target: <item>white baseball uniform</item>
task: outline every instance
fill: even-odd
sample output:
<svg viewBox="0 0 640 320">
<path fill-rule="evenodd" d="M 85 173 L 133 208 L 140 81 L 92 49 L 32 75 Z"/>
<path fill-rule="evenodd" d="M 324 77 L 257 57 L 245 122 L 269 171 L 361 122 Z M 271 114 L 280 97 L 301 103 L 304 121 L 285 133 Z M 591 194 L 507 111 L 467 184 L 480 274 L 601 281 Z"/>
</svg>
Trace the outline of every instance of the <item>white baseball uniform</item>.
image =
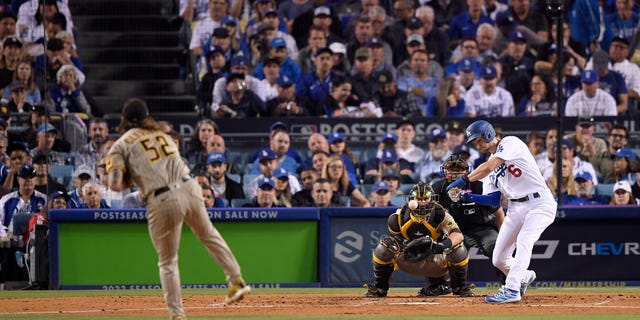
<svg viewBox="0 0 640 320">
<path fill-rule="evenodd" d="M 542 233 L 555 219 L 557 204 L 545 182 L 535 161 L 526 144 L 516 137 L 509 136 L 502 139 L 498 144 L 496 152 L 490 156 L 505 160 L 484 179 L 483 193 L 488 194 L 499 190 L 508 200 L 507 214 L 498 234 L 492 259 L 493 264 L 507 275 L 505 287 L 519 292 L 522 282 L 531 277 L 532 271 L 527 270 L 529 266 L 534 244 L 540 237 Z M 512 256 L 515 249 L 516 251 L 515 257 Z"/>
</svg>

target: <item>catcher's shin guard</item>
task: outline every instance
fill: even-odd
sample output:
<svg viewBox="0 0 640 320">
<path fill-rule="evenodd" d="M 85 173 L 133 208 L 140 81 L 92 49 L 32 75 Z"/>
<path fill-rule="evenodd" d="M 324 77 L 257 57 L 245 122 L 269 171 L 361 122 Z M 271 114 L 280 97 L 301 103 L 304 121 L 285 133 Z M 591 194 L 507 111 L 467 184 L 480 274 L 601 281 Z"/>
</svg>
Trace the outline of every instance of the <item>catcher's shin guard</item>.
<svg viewBox="0 0 640 320">
<path fill-rule="evenodd" d="M 451 253 L 447 255 L 448 269 L 450 277 L 450 281 L 451 287 L 455 289 L 464 287 L 466 284 L 468 266 L 469 258 L 468 252 L 463 244 L 453 249 Z"/>
<path fill-rule="evenodd" d="M 374 286 L 379 289 L 386 291 L 388 291 L 389 287 L 389 282 L 391 275 L 394 271 L 394 267 L 392 264 L 388 265 L 384 265 L 380 264 L 374 262 Z"/>
</svg>

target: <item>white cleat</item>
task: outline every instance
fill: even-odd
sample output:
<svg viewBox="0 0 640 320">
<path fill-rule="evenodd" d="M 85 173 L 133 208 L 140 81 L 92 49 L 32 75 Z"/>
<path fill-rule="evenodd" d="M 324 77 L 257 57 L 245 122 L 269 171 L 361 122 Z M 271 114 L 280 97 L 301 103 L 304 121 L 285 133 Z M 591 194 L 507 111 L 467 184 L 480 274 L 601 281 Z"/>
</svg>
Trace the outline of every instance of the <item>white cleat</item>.
<svg viewBox="0 0 640 320">
<path fill-rule="evenodd" d="M 230 286 L 228 294 L 225 301 L 225 304 L 229 305 L 237 302 L 243 299 L 245 295 L 246 295 L 250 294 L 251 290 L 251 286 L 244 284 L 246 283 L 240 283 L 242 284 L 230 285 Z"/>
<path fill-rule="evenodd" d="M 484 297 L 485 302 L 496 304 L 511 303 L 518 302 L 521 300 L 520 291 L 506 288 L 502 288 L 497 294 L 489 296 Z"/>
<path fill-rule="evenodd" d="M 525 281 L 521 283 L 520 292 L 520 296 L 524 296 L 528 288 L 536 279 L 536 275 L 535 271 L 531 270 L 529 274 L 529 277 L 525 279 Z"/>
</svg>

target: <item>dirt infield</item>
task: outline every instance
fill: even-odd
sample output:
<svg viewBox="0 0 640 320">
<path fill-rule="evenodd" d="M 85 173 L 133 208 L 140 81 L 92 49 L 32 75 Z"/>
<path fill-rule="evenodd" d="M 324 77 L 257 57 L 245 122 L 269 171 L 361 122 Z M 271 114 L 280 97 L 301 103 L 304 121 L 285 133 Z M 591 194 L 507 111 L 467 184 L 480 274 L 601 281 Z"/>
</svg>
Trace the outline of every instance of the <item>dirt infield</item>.
<svg viewBox="0 0 640 320">
<path fill-rule="evenodd" d="M 398 308 L 402 308 L 405 315 L 421 314 L 442 315 L 468 315 L 527 314 L 531 315 L 546 314 L 640 314 L 640 293 L 613 293 L 556 293 L 532 292 L 527 294 L 520 303 L 504 305 L 491 305 L 484 302 L 482 296 L 467 298 L 448 296 L 429 298 L 419 298 L 410 293 L 395 293 L 384 299 L 370 299 L 351 294 L 252 294 L 239 304 L 231 306 L 224 306 L 222 296 L 184 295 L 185 311 L 190 315 L 231 315 L 235 316 L 284 315 L 397 315 Z M 75 297 L 2 299 L 2 314 L 16 313 L 41 314 L 96 315 L 167 315 L 167 310 L 160 296 L 104 296 L 100 297 Z"/>
</svg>

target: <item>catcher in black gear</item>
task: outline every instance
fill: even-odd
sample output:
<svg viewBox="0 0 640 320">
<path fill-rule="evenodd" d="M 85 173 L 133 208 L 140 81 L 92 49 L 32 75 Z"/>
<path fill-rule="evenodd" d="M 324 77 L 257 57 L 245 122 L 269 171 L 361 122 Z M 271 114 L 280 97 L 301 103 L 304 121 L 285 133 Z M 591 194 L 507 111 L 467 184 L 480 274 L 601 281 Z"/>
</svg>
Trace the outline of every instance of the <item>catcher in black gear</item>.
<svg viewBox="0 0 640 320">
<path fill-rule="evenodd" d="M 453 154 L 447 158 L 441 167 L 441 172 L 444 178 L 434 183 L 433 188 L 438 196 L 440 205 L 447 209 L 449 214 L 454 218 L 464 235 L 464 242 L 467 247 L 475 247 L 479 249 L 483 255 L 491 259 L 499 229 L 505 216 L 502 207 L 498 206 L 494 207 L 490 207 L 472 202 L 457 201 L 460 199 L 452 200 L 452 196 L 459 198 L 461 194 L 456 194 L 456 192 L 482 194 L 483 183 L 480 181 L 474 181 L 463 190 L 454 191 L 455 188 L 448 193 L 446 190 L 450 183 L 461 177 L 465 176 L 471 171 L 469 165 L 464 157 L 459 154 Z M 505 277 L 503 273 L 496 268 L 499 280 L 504 284 Z"/>
<path fill-rule="evenodd" d="M 400 269 L 409 274 L 428 277 L 431 285 L 420 290 L 419 296 L 431 296 L 452 293 L 462 296 L 473 296 L 471 289 L 466 283 L 468 258 L 468 253 L 463 243 L 464 237 L 455 221 L 437 201 L 437 197 L 430 185 L 424 182 L 419 182 L 409 191 L 409 201 L 394 213 L 390 215 L 387 222 L 389 235 L 381 238 L 380 242 L 373 252 L 374 284 L 364 284 L 366 297 L 386 297 L 391 275 L 395 269 Z M 451 288 L 443 277 L 449 272 Z"/>
</svg>

